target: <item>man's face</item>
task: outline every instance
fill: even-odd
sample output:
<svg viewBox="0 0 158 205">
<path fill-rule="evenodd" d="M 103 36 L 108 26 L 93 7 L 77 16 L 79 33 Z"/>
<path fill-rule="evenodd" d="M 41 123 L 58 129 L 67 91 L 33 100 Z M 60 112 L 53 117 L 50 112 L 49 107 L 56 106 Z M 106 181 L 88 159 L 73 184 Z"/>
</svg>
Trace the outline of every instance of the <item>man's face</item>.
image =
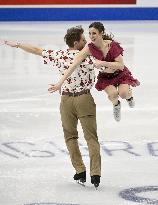
<svg viewBox="0 0 158 205">
<path fill-rule="evenodd" d="M 85 38 L 84 34 L 81 34 L 80 42 L 79 40 L 76 45 L 77 50 L 82 50 L 85 46 L 87 42 Z"/>
</svg>

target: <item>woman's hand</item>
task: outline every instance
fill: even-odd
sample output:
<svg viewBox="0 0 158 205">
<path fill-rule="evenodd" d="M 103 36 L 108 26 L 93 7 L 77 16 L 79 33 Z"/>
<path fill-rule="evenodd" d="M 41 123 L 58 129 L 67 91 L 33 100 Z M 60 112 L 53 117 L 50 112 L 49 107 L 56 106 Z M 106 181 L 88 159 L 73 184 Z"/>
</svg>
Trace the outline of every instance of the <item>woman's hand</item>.
<svg viewBox="0 0 158 205">
<path fill-rule="evenodd" d="M 48 90 L 50 93 L 56 92 L 57 91 L 61 89 L 61 83 L 57 82 L 59 83 L 54 84 L 50 84 L 50 86 Z"/>
<path fill-rule="evenodd" d="M 105 65 L 103 65 L 104 61 L 98 60 L 96 59 L 94 63 L 94 66 L 98 69 L 99 69 L 103 66 Z"/>
</svg>

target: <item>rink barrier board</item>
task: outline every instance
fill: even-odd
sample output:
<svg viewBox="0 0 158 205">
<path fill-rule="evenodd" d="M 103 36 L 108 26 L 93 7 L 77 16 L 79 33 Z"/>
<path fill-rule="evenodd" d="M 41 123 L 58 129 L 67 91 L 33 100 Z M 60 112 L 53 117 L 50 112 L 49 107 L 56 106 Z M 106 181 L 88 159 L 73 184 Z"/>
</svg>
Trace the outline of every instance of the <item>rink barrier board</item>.
<svg viewBox="0 0 158 205">
<path fill-rule="evenodd" d="M 12 8 L 14 7 L 6 8 L 2 8 L 1 6 L 0 11 L 0 21 L 74 21 L 103 20 L 158 20 L 158 7 L 131 7 L 117 8 L 119 7 L 113 8 L 78 8 L 80 7 L 74 8 L 75 7 L 69 8 L 58 7 L 56 8 L 25 8 L 27 7 L 19 8 Z"/>
</svg>

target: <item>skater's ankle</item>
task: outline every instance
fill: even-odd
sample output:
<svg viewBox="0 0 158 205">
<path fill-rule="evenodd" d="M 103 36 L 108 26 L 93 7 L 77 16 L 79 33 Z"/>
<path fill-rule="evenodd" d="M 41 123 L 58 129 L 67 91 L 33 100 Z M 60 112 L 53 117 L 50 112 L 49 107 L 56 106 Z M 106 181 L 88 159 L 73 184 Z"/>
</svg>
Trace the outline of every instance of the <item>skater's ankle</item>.
<svg viewBox="0 0 158 205">
<path fill-rule="evenodd" d="M 91 176 L 91 183 L 94 184 L 95 188 L 97 188 L 99 186 L 100 182 L 100 176 L 98 175 L 95 175 Z"/>
<path fill-rule="evenodd" d="M 119 99 L 116 104 L 113 104 L 113 106 L 118 106 L 120 103 Z"/>
<path fill-rule="evenodd" d="M 82 171 L 84 172 L 77 173 L 75 174 L 73 178 L 75 179 L 73 180 L 78 180 L 82 179 L 86 181 L 86 171 Z"/>
<path fill-rule="evenodd" d="M 130 98 L 126 99 L 128 101 L 134 100 L 133 99 L 132 95 Z"/>
</svg>

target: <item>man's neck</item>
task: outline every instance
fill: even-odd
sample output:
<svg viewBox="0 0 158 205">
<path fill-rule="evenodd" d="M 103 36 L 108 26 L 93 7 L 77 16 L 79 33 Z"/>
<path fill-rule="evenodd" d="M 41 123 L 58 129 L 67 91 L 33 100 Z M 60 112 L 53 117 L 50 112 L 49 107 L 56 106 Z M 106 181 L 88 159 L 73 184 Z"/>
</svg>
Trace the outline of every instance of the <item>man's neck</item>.
<svg viewBox="0 0 158 205">
<path fill-rule="evenodd" d="M 74 47 L 69 47 L 69 50 L 79 50 Z"/>
</svg>

